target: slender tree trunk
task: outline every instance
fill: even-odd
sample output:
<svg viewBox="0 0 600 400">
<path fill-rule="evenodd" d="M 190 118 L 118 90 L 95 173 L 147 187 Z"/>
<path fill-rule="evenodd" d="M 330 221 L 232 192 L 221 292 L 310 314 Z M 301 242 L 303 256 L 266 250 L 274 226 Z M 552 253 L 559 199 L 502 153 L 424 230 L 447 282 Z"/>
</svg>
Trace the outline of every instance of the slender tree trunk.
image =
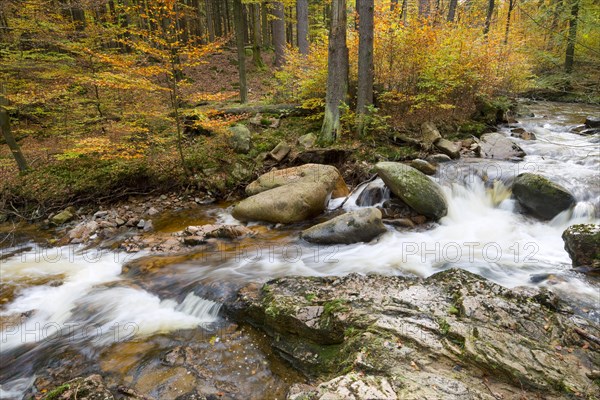
<svg viewBox="0 0 600 400">
<path fill-rule="evenodd" d="M 282 2 L 273 2 L 273 12 L 274 20 L 272 21 L 273 43 L 275 50 L 275 67 L 279 68 L 284 65 L 285 59 L 285 51 L 286 41 L 284 13 L 284 6 Z"/>
<path fill-rule="evenodd" d="M 401 15 L 401 20 L 402 20 L 404 25 L 406 25 L 407 21 L 408 7 L 408 0 L 403 0 L 402 4 Z"/>
<path fill-rule="evenodd" d="M 328 69 L 327 90 L 323 125 L 320 136 L 320 142 L 327 144 L 334 142 L 339 135 L 340 131 L 340 106 L 346 99 L 348 87 L 348 51 L 346 39 L 346 29 L 347 21 L 345 0 L 332 0 L 332 9 L 331 28 L 329 32 L 328 61 Z"/>
<path fill-rule="evenodd" d="M 4 89 L 2 84 L 0 82 L 0 130 L 2 131 L 2 135 L 10 150 L 15 160 L 20 171 L 25 171 L 29 169 L 28 164 L 23 154 L 10 129 L 10 117 L 8 112 L 5 108 L 8 102 L 4 96 Z"/>
<path fill-rule="evenodd" d="M 205 0 L 206 20 L 206 22 L 208 33 L 209 42 L 214 42 L 215 38 L 214 18 L 213 14 L 212 1 L 210 0 Z"/>
<path fill-rule="evenodd" d="M 357 0 L 357 7 L 359 18 L 359 29 L 358 80 L 357 105 L 358 127 L 358 133 L 362 134 L 364 130 L 364 117 L 368 112 L 370 107 L 373 103 L 373 84 L 374 76 L 373 53 L 374 29 L 374 0 Z"/>
<path fill-rule="evenodd" d="M 308 0 L 297 0 L 296 7 L 297 29 L 297 37 L 298 47 L 301 54 L 307 55 L 309 51 L 309 44 L 308 37 L 309 29 L 308 6 Z"/>
<path fill-rule="evenodd" d="M 507 14 L 506 24 L 505 31 L 504 45 L 507 45 L 508 43 L 509 34 L 510 30 L 511 17 L 515 2 L 515 0 L 509 0 L 509 6 Z"/>
<path fill-rule="evenodd" d="M 269 14 L 268 8 L 268 4 L 266 2 L 261 5 L 262 31 L 262 40 L 263 48 L 267 49 L 271 47 L 270 30 L 270 24 L 268 20 Z"/>
<path fill-rule="evenodd" d="M 491 25 L 491 21 L 493 16 L 494 8 L 495 5 L 494 0 L 488 0 L 488 5 L 484 28 L 483 33 L 486 37 L 489 32 Z"/>
<path fill-rule="evenodd" d="M 236 39 L 238 58 L 239 85 L 240 91 L 240 102 L 243 104 L 247 102 L 247 98 L 248 92 L 246 80 L 245 53 L 244 32 L 246 29 L 243 16 L 241 0 L 233 0 L 234 24 L 236 35 Z"/>
<path fill-rule="evenodd" d="M 430 14 L 430 0 L 418 0 L 418 16 L 422 18 L 428 18 Z"/>
<path fill-rule="evenodd" d="M 253 30 L 253 61 L 255 65 L 258 69 L 264 69 L 265 65 L 262 59 L 261 50 L 262 43 L 261 38 L 261 19 L 260 4 L 250 4 L 251 10 Z"/>
<path fill-rule="evenodd" d="M 571 7 L 571 12 L 569 22 L 569 28 L 567 46 L 566 50 L 565 65 L 565 69 L 566 73 L 571 73 L 573 70 L 574 63 L 575 47 L 577 35 L 577 23 L 579 11 L 579 0 L 573 0 Z"/>
<path fill-rule="evenodd" d="M 390 5 L 390 10 L 393 11 L 397 8 L 398 2 L 398 0 L 391 0 Z"/>
<path fill-rule="evenodd" d="M 449 7 L 447 19 L 448 22 L 454 22 L 456 10 L 458 2 L 457 0 L 450 0 L 449 5 Z M 511 0 L 510 0 L 511 2 L 513 1 Z"/>
</svg>

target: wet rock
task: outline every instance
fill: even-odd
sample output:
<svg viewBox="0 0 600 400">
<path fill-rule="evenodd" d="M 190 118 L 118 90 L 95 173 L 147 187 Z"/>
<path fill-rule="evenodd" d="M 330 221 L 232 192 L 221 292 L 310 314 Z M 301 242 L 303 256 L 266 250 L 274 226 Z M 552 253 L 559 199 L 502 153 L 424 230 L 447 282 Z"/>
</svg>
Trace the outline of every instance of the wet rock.
<svg viewBox="0 0 600 400">
<path fill-rule="evenodd" d="M 453 159 L 457 159 L 460 158 L 460 147 L 452 142 L 446 139 L 441 138 L 436 140 L 434 144 L 437 149 L 442 153 L 448 156 Z"/>
<path fill-rule="evenodd" d="M 69 237 L 72 242 L 78 241 L 79 243 L 87 241 L 99 228 L 99 224 L 95 221 L 89 221 L 87 222 L 82 222 L 69 232 Z"/>
<path fill-rule="evenodd" d="M 146 221 L 143 219 L 142 219 L 138 221 L 136 227 L 139 229 L 143 229 L 145 225 Z"/>
<path fill-rule="evenodd" d="M 523 140 L 535 140 L 537 139 L 534 133 L 529 132 L 522 128 L 514 128 L 516 129 L 511 129 L 511 136 L 514 137 L 519 138 Z"/>
<path fill-rule="evenodd" d="M 415 227 L 415 223 L 410 219 L 406 218 L 397 218 L 399 219 L 394 219 L 386 220 L 386 223 L 398 228 L 413 228 Z"/>
<path fill-rule="evenodd" d="M 445 197 L 440 187 L 421 172 L 409 166 L 403 164 L 391 162 L 380 162 L 374 167 L 377 173 L 394 194 L 415 211 L 431 218 L 438 219 L 446 215 L 448 207 Z"/>
<path fill-rule="evenodd" d="M 249 152 L 251 145 L 251 133 L 247 127 L 241 124 L 237 124 L 230 128 L 231 135 L 229 141 L 231 147 L 238 153 L 245 154 Z"/>
<path fill-rule="evenodd" d="M 117 217 L 115 220 L 115 223 L 118 225 L 116 226 L 121 226 L 125 224 L 127 222 L 122 219 Z"/>
<path fill-rule="evenodd" d="M 317 138 L 314 134 L 310 133 L 309 133 L 299 137 L 297 143 L 301 146 L 306 147 L 304 148 L 309 148 L 313 147 L 316 142 Z"/>
<path fill-rule="evenodd" d="M 439 153 L 438 154 L 434 154 L 427 157 L 426 160 L 427 161 L 431 163 L 442 163 L 449 162 L 452 160 L 448 155 Z"/>
<path fill-rule="evenodd" d="M 437 171 L 437 167 L 427 161 L 420 159 L 415 159 L 410 162 L 410 166 L 414 168 L 427 175 L 434 175 Z"/>
<path fill-rule="evenodd" d="M 381 185 L 374 182 L 369 182 L 360 194 L 356 200 L 356 204 L 361 207 L 368 207 L 373 206 L 382 202 L 385 196 L 387 188 Z"/>
<path fill-rule="evenodd" d="M 600 117 L 588 116 L 585 121 L 584 125 L 588 128 L 600 128 Z"/>
<path fill-rule="evenodd" d="M 489 133 L 482 135 L 480 141 L 479 139 L 480 153 L 481 157 L 494 159 L 497 160 L 509 160 L 522 159 L 526 154 L 517 144 L 500 133 L 495 132 L 493 133 Z"/>
<path fill-rule="evenodd" d="M 598 134 L 600 134 L 600 128 L 592 128 L 590 129 L 585 129 L 579 132 L 580 135 L 585 136 L 590 136 Z"/>
<path fill-rule="evenodd" d="M 154 230 L 153 223 L 151 220 L 146 220 L 143 226 L 143 231 L 146 232 L 150 232 Z"/>
<path fill-rule="evenodd" d="M 46 394 L 45 399 L 68 400 L 76 399 L 79 400 L 112 400 L 115 398 L 106 386 L 103 379 L 100 375 L 91 375 L 87 377 L 76 378 L 54 389 Z"/>
<path fill-rule="evenodd" d="M 381 234 L 387 231 L 381 220 L 382 216 L 380 211 L 375 208 L 366 208 L 346 213 L 307 229 L 301 233 L 301 238 L 309 242 L 321 244 L 348 244 L 362 242 L 368 242 L 374 239 Z"/>
<path fill-rule="evenodd" d="M 573 206 L 576 202 L 574 196 L 566 189 L 542 176 L 529 173 L 524 173 L 517 176 L 514 181 L 512 189 L 514 196 L 522 207 L 537 217 L 544 219 L 552 219 L 561 212 Z"/>
<path fill-rule="evenodd" d="M 276 339 L 272 343 L 273 348 L 302 371 L 318 379 L 326 377 L 327 382 L 313 388 L 296 388 L 288 393 L 298 397 L 298 393 L 308 391 L 313 398 L 347 398 L 365 387 L 380 391 L 374 398 L 447 399 L 489 399 L 491 391 L 498 398 L 511 398 L 514 393 L 527 398 L 561 399 L 567 393 L 577 391 L 581 396 L 594 398 L 600 391 L 585 374 L 600 369 L 600 345 L 586 341 L 589 351 L 581 350 L 585 339 L 572 332 L 581 324 L 588 335 L 599 336 L 600 327 L 597 322 L 574 317 L 555 295 L 545 289 L 510 290 L 464 270 L 450 269 L 423 279 L 403 277 L 352 274 L 342 277 L 284 277 L 267 282 L 263 287 L 252 284 L 240 290 L 236 301 L 226 305 L 228 312 L 250 322 Z"/>
<path fill-rule="evenodd" d="M 52 225 L 57 226 L 63 225 L 65 223 L 70 221 L 75 217 L 74 212 L 75 212 L 74 208 L 70 207 L 68 207 L 68 208 L 53 216 L 50 221 Z"/>
<path fill-rule="evenodd" d="M 431 122 L 427 121 L 421 125 L 421 135 L 420 140 L 427 149 L 430 149 L 434 144 L 438 140 L 442 139 L 442 137 L 436 126 Z"/>
<path fill-rule="evenodd" d="M 189 226 L 182 232 L 184 236 L 183 242 L 187 245 L 196 245 L 205 243 L 209 239 L 213 239 L 217 238 L 222 239 L 238 239 L 240 238 L 254 235 L 254 232 L 250 229 L 240 225 L 222 225 L 206 224 L 208 225 L 194 226 Z"/>
<path fill-rule="evenodd" d="M 281 141 L 269 154 L 269 156 L 278 162 L 280 162 L 288 155 L 291 150 L 291 148 L 285 141 Z"/>
<path fill-rule="evenodd" d="M 565 249 L 568 253 L 572 261 L 573 267 L 585 267 L 594 269 L 596 271 L 600 271 L 600 226 L 593 224 L 580 224 L 571 226 L 563 232 L 562 237 L 565 245 Z"/>
</svg>

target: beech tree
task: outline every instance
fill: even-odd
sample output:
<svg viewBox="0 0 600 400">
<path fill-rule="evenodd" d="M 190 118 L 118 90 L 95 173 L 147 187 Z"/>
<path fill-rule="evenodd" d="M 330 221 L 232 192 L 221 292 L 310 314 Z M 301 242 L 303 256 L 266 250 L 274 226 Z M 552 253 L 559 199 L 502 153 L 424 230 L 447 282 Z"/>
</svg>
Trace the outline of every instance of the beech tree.
<svg viewBox="0 0 600 400">
<path fill-rule="evenodd" d="M 309 51 L 309 45 L 308 36 L 309 32 L 308 9 L 308 0 L 297 0 L 296 7 L 297 29 L 297 38 L 298 46 L 300 53 L 306 55 Z"/>
<path fill-rule="evenodd" d="M 358 71 L 358 83 L 357 100 L 358 132 L 362 134 L 364 126 L 364 117 L 368 112 L 369 108 L 373 103 L 373 91 L 374 69 L 373 61 L 374 29 L 374 0 L 356 0 L 359 19 L 359 30 Z"/>
<path fill-rule="evenodd" d="M 320 141 L 326 144 L 335 141 L 340 132 L 340 107 L 345 101 L 347 96 L 349 67 L 348 52 L 346 37 L 347 21 L 345 0 L 332 0 L 332 8 L 331 27 L 329 33 L 328 56 L 327 86 L 324 117 L 323 123 L 320 134 Z"/>
<path fill-rule="evenodd" d="M 274 18 L 272 22 L 273 45 L 275 49 L 275 67 L 279 68 L 284 64 L 286 43 L 285 24 L 285 12 L 283 2 L 275 2 L 271 5 L 273 6 L 272 14 Z"/>
<path fill-rule="evenodd" d="M 245 20 L 242 11 L 242 5 L 241 0 L 233 0 L 234 14 L 234 22 L 236 38 L 238 61 L 239 84 L 240 102 L 243 104 L 247 102 L 247 98 L 248 92 L 246 78 L 245 53 L 245 48 L 244 33 L 246 29 Z"/>
<path fill-rule="evenodd" d="M 20 171 L 25 171 L 29 169 L 28 164 L 10 128 L 10 115 L 5 107 L 8 102 L 3 93 L 3 87 L 0 83 L 0 130 L 2 131 L 2 135 L 12 154 Z"/>
</svg>

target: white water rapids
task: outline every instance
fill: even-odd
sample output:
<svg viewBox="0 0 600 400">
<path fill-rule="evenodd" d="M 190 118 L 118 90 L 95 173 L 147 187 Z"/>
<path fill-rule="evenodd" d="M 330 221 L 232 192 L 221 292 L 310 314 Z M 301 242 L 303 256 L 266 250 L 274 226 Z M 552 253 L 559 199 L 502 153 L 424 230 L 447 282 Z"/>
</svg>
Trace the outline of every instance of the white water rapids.
<svg viewBox="0 0 600 400">
<path fill-rule="evenodd" d="M 586 137 L 569 132 L 571 128 L 581 123 L 586 115 L 599 115 L 598 107 L 570 105 L 566 106 L 540 103 L 532 106 L 536 117 L 524 118 L 510 127 L 521 127 L 535 134 L 538 140 L 528 141 L 512 138 L 528 153 L 523 161 L 516 163 L 477 159 L 443 164 L 435 180 L 441 184 L 449 204 L 449 214 L 427 230 L 397 231 L 393 228 L 372 243 L 323 247 L 308 244 L 298 240 L 295 230 L 286 240 L 273 243 L 259 241 L 234 253 L 211 254 L 178 264 L 172 272 L 178 282 L 185 282 L 187 286 L 209 282 L 244 282 L 293 275 L 341 275 L 351 273 L 411 274 L 425 277 L 449 267 L 464 268 L 507 287 L 526 286 L 547 286 L 561 295 L 587 309 L 600 311 L 600 287 L 584 275 L 571 271 L 571 263 L 560 235 L 569 226 L 576 223 L 600 223 L 600 139 L 598 135 Z M 46 250 L 35 247 L 32 251 L 0 261 L 0 277 L 3 284 L 13 281 L 48 278 L 47 282 L 24 289 L 0 311 L 0 357 L 24 364 L 0 374 L 0 398 L 20 398 L 31 385 L 38 366 L 28 363 L 28 354 L 46 346 L 77 344 L 101 347 L 113 342 L 201 326 L 208 327 L 219 319 L 220 304 L 200 298 L 191 291 L 182 294 L 175 290 L 172 297 L 162 298 L 122 277 L 123 254 L 108 252 L 74 252 L 70 247 Z M 507 190 L 512 179 L 520 172 L 539 173 L 564 186 L 574 194 L 578 202 L 574 208 L 559 215 L 551 221 L 542 221 L 523 215 Z M 344 205 L 345 210 L 355 208 L 360 189 Z M 227 211 L 222 211 L 222 221 L 235 222 Z M 60 277 L 61 285 L 52 284 L 52 277 Z M 553 279 L 535 278 L 547 274 L 556 275 Z M 338 201 L 329 203 L 330 209 L 340 205 Z M 509 135 L 509 128 L 501 128 L 502 132 Z"/>
</svg>

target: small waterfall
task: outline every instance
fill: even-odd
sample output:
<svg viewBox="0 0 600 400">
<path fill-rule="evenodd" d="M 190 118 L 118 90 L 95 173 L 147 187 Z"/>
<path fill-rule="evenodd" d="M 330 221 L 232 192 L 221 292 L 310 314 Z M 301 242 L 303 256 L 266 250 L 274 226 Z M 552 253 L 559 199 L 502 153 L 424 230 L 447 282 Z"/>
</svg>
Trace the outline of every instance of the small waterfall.
<svg viewBox="0 0 600 400">
<path fill-rule="evenodd" d="M 175 307 L 175 310 L 195 317 L 203 321 L 210 322 L 214 322 L 217 318 L 222 305 L 222 304 L 199 297 L 192 293 L 189 293 L 185 298 L 182 303 Z"/>
</svg>

